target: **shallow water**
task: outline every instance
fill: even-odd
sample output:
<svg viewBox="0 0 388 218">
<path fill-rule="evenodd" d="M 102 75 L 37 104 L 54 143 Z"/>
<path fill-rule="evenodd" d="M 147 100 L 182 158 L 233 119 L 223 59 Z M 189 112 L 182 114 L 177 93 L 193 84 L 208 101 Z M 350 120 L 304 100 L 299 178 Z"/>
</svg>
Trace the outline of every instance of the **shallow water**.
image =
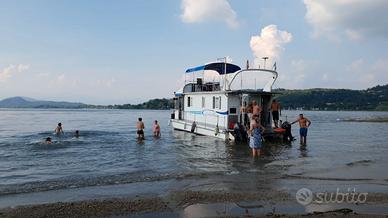
<svg viewBox="0 0 388 218">
<path fill-rule="evenodd" d="M 228 143 L 214 138 L 203 136 L 195 136 L 189 133 L 174 131 L 168 126 L 169 111 L 134 110 L 76 110 L 0 109 L 0 195 L 41 191 L 148 181 L 156 181 L 188 177 L 192 175 L 227 175 L 242 174 L 249 177 L 278 175 L 283 178 L 291 178 L 282 185 L 289 187 L 293 185 L 295 179 L 326 180 L 339 184 L 335 181 L 361 181 L 366 184 L 381 184 L 386 186 L 388 182 L 388 170 L 385 164 L 388 150 L 388 123 L 345 122 L 341 120 L 380 117 L 388 117 L 388 112 L 329 112 L 305 111 L 305 115 L 313 121 L 309 130 L 307 147 L 301 149 L 297 140 L 290 145 L 274 144 L 266 144 L 265 155 L 258 159 L 252 159 L 248 145 Z M 146 140 L 142 142 L 136 140 L 135 124 L 138 116 L 143 117 L 146 127 Z M 153 138 L 151 131 L 151 124 L 156 118 L 162 126 L 162 138 Z M 58 122 L 62 122 L 65 135 L 60 137 L 53 135 L 53 131 Z M 283 115 L 287 115 L 289 121 L 297 117 L 298 111 L 283 111 Z M 42 142 L 48 136 L 53 137 L 53 144 L 47 145 Z M 73 134 L 75 130 L 80 130 L 81 136 L 76 139 Z M 298 126 L 293 126 L 293 135 L 298 136 Z"/>
</svg>

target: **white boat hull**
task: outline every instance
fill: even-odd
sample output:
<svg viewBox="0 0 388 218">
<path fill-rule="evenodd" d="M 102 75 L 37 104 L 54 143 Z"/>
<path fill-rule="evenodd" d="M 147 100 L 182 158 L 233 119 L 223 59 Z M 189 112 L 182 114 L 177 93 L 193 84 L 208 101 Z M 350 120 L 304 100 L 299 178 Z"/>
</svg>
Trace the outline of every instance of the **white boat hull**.
<svg viewBox="0 0 388 218">
<path fill-rule="evenodd" d="M 234 140 L 234 136 L 230 133 L 220 128 L 218 132 L 216 128 L 216 127 L 205 126 L 197 123 L 193 133 L 200 135 L 210 136 L 218 138 L 224 140 Z M 184 131 L 191 132 L 192 128 L 192 123 L 187 121 L 174 119 L 171 119 L 170 122 L 171 126 L 175 129 Z"/>
</svg>

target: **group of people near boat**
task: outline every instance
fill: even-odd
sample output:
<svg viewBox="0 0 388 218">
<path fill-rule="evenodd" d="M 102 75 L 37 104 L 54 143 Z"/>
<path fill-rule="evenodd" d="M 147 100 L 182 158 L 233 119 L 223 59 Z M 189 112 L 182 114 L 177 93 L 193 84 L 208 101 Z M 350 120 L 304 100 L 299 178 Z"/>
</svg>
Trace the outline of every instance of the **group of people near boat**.
<svg viewBox="0 0 388 218">
<path fill-rule="evenodd" d="M 249 140 L 249 146 L 252 150 L 252 156 L 260 156 L 262 145 L 262 136 L 264 132 L 265 128 L 261 125 L 261 115 L 262 109 L 254 99 L 247 107 L 245 101 L 244 104 L 241 108 L 242 120 L 243 118 L 245 123 L 248 130 Z M 301 145 L 306 145 L 307 141 L 307 135 L 308 129 L 312 122 L 302 114 L 300 114 L 298 119 L 289 124 L 291 125 L 298 122 L 300 127 L 299 134 L 300 132 L 300 141 Z M 273 99 L 271 106 L 272 115 L 274 122 L 275 128 L 278 128 L 279 116 L 281 113 L 280 107 L 280 103 Z M 144 132 L 145 126 L 143 121 L 140 116 L 136 124 L 137 134 L 137 140 L 144 140 L 145 138 Z M 161 128 L 157 120 L 155 120 L 152 129 L 154 137 L 161 137 Z M 62 123 L 58 123 L 58 124 L 54 131 L 57 136 L 64 134 Z M 51 137 L 47 137 L 45 141 L 46 144 L 51 144 L 52 142 Z M 75 130 L 74 137 L 78 138 L 80 134 L 79 130 Z"/>
<path fill-rule="evenodd" d="M 145 138 L 144 133 L 145 126 L 143 122 L 141 116 L 136 123 L 137 135 L 137 139 L 142 140 L 146 139 Z M 154 121 L 152 132 L 153 130 L 153 136 L 156 137 L 160 137 L 161 135 L 161 128 L 157 120 Z M 54 131 L 55 135 L 60 136 L 64 134 L 62 123 L 58 123 L 58 124 Z M 46 145 L 47 144 L 51 144 L 52 143 L 52 139 L 51 137 L 47 137 L 45 140 Z M 74 134 L 74 137 L 78 138 L 80 135 L 80 131 L 78 130 L 76 130 Z"/>
<path fill-rule="evenodd" d="M 252 154 L 255 158 L 255 156 L 260 156 L 262 145 L 262 136 L 264 132 L 265 128 L 261 125 L 261 115 L 262 109 L 254 99 L 248 106 L 244 103 L 240 110 L 242 116 L 241 119 L 245 123 L 248 130 L 249 140 L 249 146 L 252 150 Z M 312 122 L 302 114 L 299 114 L 299 117 L 294 121 L 290 123 L 290 125 L 294 124 L 298 122 L 300 127 L 299 133 L 300 133 L 300 145 L 306 145 L 307 141 L 307 135 L 308 129 Z M 281 107 L 279 101 L 278 103 L 275 98 L 272 103 L 271 106 L 272 117 L 274 122 L 274 128 L 279 128 L 279 117 L 281 114 Z"/>
<path fill-rule="evenodd" d="M 144 132 L 145 127 L 144 122 L 143 123 L 141 116 L 136 123 L 137 133 L 137 137 L 139 140 L 143 140 L 145 139 Z M 160 137 L 161 135 L 161 128 L 157 120 L 155 120 L 153 126 L 153 136 L 156 137 Z"/>
</svg>

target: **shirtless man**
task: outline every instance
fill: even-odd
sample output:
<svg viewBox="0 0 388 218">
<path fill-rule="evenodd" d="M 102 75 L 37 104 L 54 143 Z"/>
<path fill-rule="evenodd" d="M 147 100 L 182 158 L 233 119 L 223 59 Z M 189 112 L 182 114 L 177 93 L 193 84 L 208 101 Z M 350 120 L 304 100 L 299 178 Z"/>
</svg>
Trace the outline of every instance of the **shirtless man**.
<svg viewBox="0 0 388 218">
<path fill-rule="evenodd" d="M 254 100 L 252 101 L 253 107 L 253 116 L 255 116 L 255 115 L 259 117 L 260 119 L 261 115 L 260 117 L 262 109 L 258 104 L 257 106 L 257 102 Z"/>
<path fill-rule="evenodd" d="M 58 135 L 63 134 L 64 133 L 62 128 L 62 124 L 60 123 L 58 123 L 58 125 L 55 130 L 55 134 Z"/>
<path fill-rule="evenodd" d="M 308 129 L 311 124 L 311 121 L 307 118 L 302 115 L 304 114 L 300 114 L 298 119 L 291 123 L 291 125 L 297 122 L 299 122 L 300 130 L 300 144 L 302 145 L 306 145 L 307 141 L 307 135 Z"/>
<path fill-rule="evenodd" d="M 142 122 L 142 118 L 138 118 L 138 121 L 136 125 L 137 131 L 137 135 L 138 139 L 142 139 L 141 140 L 145 138 L 144 135 L 144 123 Z"/>
</svg>

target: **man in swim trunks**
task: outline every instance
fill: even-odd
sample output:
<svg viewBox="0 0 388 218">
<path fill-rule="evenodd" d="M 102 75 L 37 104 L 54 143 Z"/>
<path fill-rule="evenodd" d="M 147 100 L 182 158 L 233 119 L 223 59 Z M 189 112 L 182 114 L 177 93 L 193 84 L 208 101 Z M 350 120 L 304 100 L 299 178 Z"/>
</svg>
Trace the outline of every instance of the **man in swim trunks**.
<svg viewBox="0 0 388 218">
<path fill-rule="evenodd" d="M 298 119 L 295 121 L 291 123 L 291 125 L 297 122 L 299 122 L 300 130 L 300 144 L 302 145 L 306 145 L 307 141 L 307 135 L 308 129 L 311 124 L 311 121 L 307 118 L 302 115 L 304 114 L 300 114 Z"/>
<path fill-rule="evenodd" d="M 142 123 L 142 118 L 138 118 L 138 121 L 136 125 L 137 131 L 137 135 L 138 139 L 142 139 L 146 138 L 144 136 L 144 129 L 145 127 L 143 121 Z"/>
<path fill-rule="evenodd" d="M 272 115 L 275 127 L 276 128 L 278 128 L 279 118 L 279 114 L 281 114 L 280 103 L 275 100 L 277 99 L 274 99 L 271 105 Z"/>
</svg>

